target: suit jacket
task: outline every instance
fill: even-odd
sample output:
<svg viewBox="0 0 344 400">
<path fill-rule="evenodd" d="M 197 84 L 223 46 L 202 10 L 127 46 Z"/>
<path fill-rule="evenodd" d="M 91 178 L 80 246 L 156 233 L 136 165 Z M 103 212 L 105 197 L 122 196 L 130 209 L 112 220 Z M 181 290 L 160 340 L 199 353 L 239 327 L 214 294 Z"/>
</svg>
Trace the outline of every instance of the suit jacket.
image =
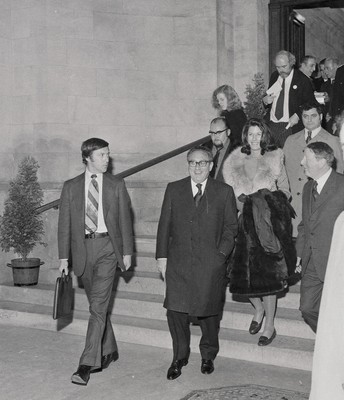
<svg viewBox="0 0 344 400">
<path fill-rule="evenodd" d="M 304 129 L 301 131 L 288 137 L 286 141 L 283 149 L 285 157 L 285 164 L 290 186 L 291 195 L 292 195 L 291 203 L 296 213 L 296 217 L 293 222 L 293 236 L 297 237 L 297 227 L 301 220 L 302 200 L 302 193 L 304 185 L 307 183 L 308 179 L 304 172 L 304 168 L 301 164 L 301 161 L 304 155 L 304 150 L 306 146 Z M 309 143 L 318 142 L 323 142 L 328 144 L 333 149 L 336 160 L 336 171 L 342 174 L 344 169 L 342 149 L 338 138 L 332 135 L 322 128 L 320 131 Z"/>
<path fill-rule="evenodd" d="M 302 201 L 302 220 L 298 228 L 298 236 L 296 242 L 297 255 L 302 258 L 302 274 L 304 275 L 311 258 L 320 279 L 324 281 L 327 263 L 331 244 L 334 225 L 337 218 L 344 209 L 344 175 L 332 171 L 319 196 L 315 204 L 312 209 L 312 190 L 314 183 L 313 179 L 306 183 L 304 187 Z"/>
<path fill-rule="evenodd" d="M 74 273 L 80 277 L 84 272 L 86 260 L 85 241 L 85 173 L 84 173 L 64 183 L 61 195 L 58 225 L 58 250 L 60 259 L 69 259 L 71 254 Z M 102 196 L 104 217 L 110 238 L 113 245 L 117 260 L 121 268 L 124 269 L 123 259 L 123 255 L 133 255 L 133 238 L 130 199 L 123 180 L 118 179 L 109 173 L 103 173 L 103 191 Z"/>
<path fill-rule="evenodd" d="M 344 65 L 341 66 L 336 70 L 335 80 L 333 84 L 333 97 L 331 101 L 330 109 L 330 113 L 332 117 L 333 118 L 341 113 L 344 109 Z"/>
<path fill-rule="evenodd" d="M 307 102 L 315 102 L 314 91 L 310 79 L 303 73 L 295 69 L 294 72 L 289 91 L 289 118 L 296 113 L 299 117 L 299 122 L 291 128 L 293 133 L 300 131 L 303 127 L 300 106 Z M 270 77 L 269 88 L 276 82 L 279 76 L 278 72 L 274 71 Z M 272 104 L 267 106 L 268 110 L 266 117 L 269 122 L 270 116 Z"/>
<path fill-rule="evenodd" d="M 223 158 L 220 165 L 218 167 L 218 172 L 215 178 L 216 180 L 224 182 L 223 171 L 223 165 L 228 156 L 238 145 L 235 143 L 230 139 L 230 142 L 227 148 Z M 204 147 L 208 147 L 211 151 L 213 147 L 213 144 L 212 139 L 204 144 Z M 213 169 L 215 167 L 214 165 Z"/>
<path fill-rule="evenodd" d="M 159 222 L 157 238 L 156 258 L 167 258 L 166 281 L 166 295 L 164 307 L 170 310 L 187 313 L 196 316 L 209 316 L 218 314 L 222 309 L 224 292 L 226 285 L 226 259 L 233 249 L 235 237 L 237 233 L 237 216 L 234 193 L 231 187 L 222 182 L 217 181 L 209 177 L 201 201 L 197 209 L 194 202 L 191 185 L 191 177 L 180 180 L 167 185 Z"/>
</svg>

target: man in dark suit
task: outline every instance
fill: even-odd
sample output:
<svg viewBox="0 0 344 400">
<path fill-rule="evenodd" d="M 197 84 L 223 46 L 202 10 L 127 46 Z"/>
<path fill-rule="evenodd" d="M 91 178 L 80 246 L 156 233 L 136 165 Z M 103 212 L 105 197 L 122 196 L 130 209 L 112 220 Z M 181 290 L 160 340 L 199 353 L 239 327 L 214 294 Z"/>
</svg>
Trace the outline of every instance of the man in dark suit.
<svg viewBox="0 0 344 400">
<path fill-rule="evenodd" d="M 282 148 L 287 137 L 291 134 L 298 132 L 303 129 L 301 118 L 301 112 L 299 108 L 303 103 L 315 101 L 314 92 L 310 79 L 303 73 L 294 69 L 295 61 L 295 56 L 288 51 L 282 50 L 276 54 L 275 61 L 276 71 L 272 73 L 270 78 L 269 87 L 263 100 L 268 110 L 266 117 L 267 121 L 277 145 Z"/>
<path fill-rule="evenodd" d="M 331 115 L 335 123 L 335 118 L 339 115 L 341 114 L 344 109 L 344 65 L 340 65 L 336 70 L 333 86 L 333 97 L 331 102 L 330 111 Z"/>
<path fill-rule="evenodd" d="M 298 227 L 298 234 L 296 245 L 298 258 L 297 265 L 297 271 L 302 273 L 300 293 L 300 310 L 305 321 L 316 333 L 322 291 L 335 221 L 340 213 L 344 210 L 344 176 L 331 169 L 334 158 L 334 154 L 332 149 L 328 144 L 321 142 L 308 143 L 304 153 L 304 157 L 301 162 L 304 167 L 306 175 L 311 178 L 304 186 L 302 202 L 302 220 Z"/>
<path fill-rule="evenodd" d="M 188 362 L 190 350 L 190 338 L 189 317 L 196 317 L 201 328 L 202 336 L 199 345 L 202 359 L 200 371 L 204 374 L 211 374 L 214 370 L 213 362 L 219 350 L 218 330 L 226 285 L 226 259 L 233 249 L 235 237 L 237 233 L 237 216 L 235 196 L 232 188 L 228 185 L 210 178 L 209 174 L 213 166 L 211 153 L 209 149 L 199 146 L 190 150 L 187 155 L 190 177 L 168 184 L 163 203 L 158 228 L 156 258 L 158 268 L 166 282 L 166 294 L 164 306 L 167 310 L 167 318 L 173 345 L 173 361 L 167 373 L 167 378 L 171 380 L 178 378 L 181 374 L 181 370 Z"/>
<path fill-rule="evenodd" d="M 76 384 L 87 385 L 91 371 L 107 368 L 112 361 L 116 361 L 118 357 L 118 351 L 108 309 L 117 264 L 123 270 L 130 268 L 133 249 L 133 240 L 130 199 L 123 181 L 106 172 L 108 167 L 109 159 L 109 147 L 106 141 L 96 138 L 91 138 L 82 143 L 81 149 L 83 162 L 87 165 L 84 173 L 64 183 L 61 195 L 58 228 L 58 246 L 60 262 L 60 272 L 68 273 L 68 261 L 70 254 L 74 273 L 82 280 L 90 306 L 90 314 L 85 347 L 80 360 L 78 369 L 72 376 L 72 382 Z"/>
<path fill-rule="evenodd" d="M 208 148 L 212 151 L 213 157 L 213 166 L 210 172 L 210 177 L 220 181 L 224 182 L 222 171 L 223 164 L 225 160 L 232 151 L 237 145 L 231 141 L 231 132 L 226 123 L 226 119 L 223 117 L 216 117 L 211 121 L 210 126 L 209 134 L 211 135 L 211 141 L 205 143 L 204 146 Z"/>
</svg>

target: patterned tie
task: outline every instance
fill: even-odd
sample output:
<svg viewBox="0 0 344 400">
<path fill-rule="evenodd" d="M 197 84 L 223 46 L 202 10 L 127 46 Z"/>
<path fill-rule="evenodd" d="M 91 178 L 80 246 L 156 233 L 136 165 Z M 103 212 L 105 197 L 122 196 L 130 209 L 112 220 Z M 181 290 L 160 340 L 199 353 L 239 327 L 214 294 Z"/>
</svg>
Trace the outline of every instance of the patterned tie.
<svg viewBox="0 0 344 400">
<path fill-rule="evenodd" d="M 89 185 L 87 200 L 86 214 L 85 219 L 85 226 L 86 230 L 92 233 L 96 231 L 98 223 L 98 213 L 99 191 L 99 187 L 96 179 L 98 175 L 94 174 L 91 177 L 92 179 Z"/>
<path fill-rule="evenodd" d="M 217 147 L 216 153 L 213 159 L 213 167 L 209 174 L 210 177 L 214 178 L 216 174 L 216 171 L 218 163 L 220 152 L 222 150 L 223 146 L 222 144 L 221 146 Z"/>
<path fill-rule="evenodd" d="M 316 201 L 319 196 L 319 194 L 317 190 L 318 183 L 316 182 L 318 181 L 314 181 L 313 187 L 312 190 L 313 200 Z"/>
<path fill-rule="evenodd" d="M 194 197 L 195 205 L 197 208 L 201 200 L 202 196 L 202 184 L 198 183 L 197 185 L 196 183 L 196 187 L 198 188 L 198 191 Z"/>
<path fill-rule="evenodd" d="M 310 143 L 309 142 L 312 138 L 312 131 L 307 131 L 307 132 L 306 144 Z"/>
<path fill-rule="evenodd" d="M 282 90 L 281 90 L 278 98 L 276 103 L 275 114 L 276 119 L 279 120 L 283 117 L 284 101 L 285 83 L 285 79 L 283 79 L 282 82 Z"/>
</svg>

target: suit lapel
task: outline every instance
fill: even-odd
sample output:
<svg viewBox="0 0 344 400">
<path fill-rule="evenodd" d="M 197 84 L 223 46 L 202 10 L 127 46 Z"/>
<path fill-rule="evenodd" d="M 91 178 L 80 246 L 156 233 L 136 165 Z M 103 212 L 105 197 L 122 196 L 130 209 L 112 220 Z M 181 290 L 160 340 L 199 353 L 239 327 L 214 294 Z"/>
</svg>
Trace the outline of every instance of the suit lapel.
<svg viewBox="0 0 344 400">
<path fill-rule="evenodd" d="M 81 175 L 80 174 L 80 179 L 77 181 L 75 183 L 72 202 L 74 206 L 74 211 L 73 211 L 77 216 L 76 220 L 78 221 L 79 226 L 79 230 L 83 231 L 84 233 L 85 227 L 85 173 Z"/>
<path fill-rule="evenodd" d="M 111 182 L 109 177 L 107 173 L 104 173 L 103 176 L 102 195 L 102 201 L 104 218 L 105 220 L 111 207 L 111 205 L 114 201 L 113 195 L 112 195 L 110 190 L 111 184 Z"/>
<path fill-rule="evenodd" d="M 313 213 L 320 208 L 335 191 L 336 189 L 335 180 L 336 182 L 334 171 L 332 171 L 322 190 L 317 199 L 314 203 L 312 209 L 312 213 Z M 312 190 L 311 192 L 311 197 L 312 195 Z"/>
<path fill-rule="evenodd" d="M 207 209 L 208 209 L 210 204 L 214 201 L 215 194 L 213 182 L 214 182 L 212 178 L 208 177 L 207 183 L 204 192 L 203 196 L 199 205 L 197 209 L 196 209 L 198 213 L 202 213 Z"/>
</svg>

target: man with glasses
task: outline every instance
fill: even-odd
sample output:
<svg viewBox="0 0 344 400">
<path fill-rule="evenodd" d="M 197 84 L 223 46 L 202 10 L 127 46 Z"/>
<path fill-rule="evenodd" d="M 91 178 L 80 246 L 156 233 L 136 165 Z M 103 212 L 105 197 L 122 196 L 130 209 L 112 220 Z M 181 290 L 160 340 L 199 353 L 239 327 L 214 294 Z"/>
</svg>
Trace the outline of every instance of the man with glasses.
<svg viewBox="0 0 344 400">
<path fill-rule="evenodd" d="M 182 367 L 187 365 L 190 352 L 190 317 L 198 320 L 202 333 L 199 345 L 201 356 L 201 373 L 210 375 L 214 370 L 213 362 L 219 350 L 218 336 L 220 316 L 222 310 L 226 285 L 226 260 L 234 247 L 234 239 L 237 233 L 237 217 L 235 196 L 231 187 L 225 183 L 214 180 L 209 175 L 213 165 L 211 150 L 201 146 L 191 148 L 187 155 L 189 177 L 168 184 L 163 203 L 158 227 L 156 255 L 158 268 L 166 282 L 166 294 L 164 306 L 167 310 L 167 319 L 173 346 L 173 361 L 167 373 L 167 379 L 172 380 L 180 377 Z"/>
<path fill-rule="evenodd" d="M 211 121 L 210 126 L 209 134 L 211 135 L 211 140 L 203 145 L 208 148 L 211 149 L 213 157 L 213 166 L 210 172 L 210 177 L 215 179 L 224 182 L 222 171 L 223 163 L 228 156 L 237 146 L 230 139 L 231 130 L 227 127 L 225 117 L 216 117 Z"/>
</svg>

